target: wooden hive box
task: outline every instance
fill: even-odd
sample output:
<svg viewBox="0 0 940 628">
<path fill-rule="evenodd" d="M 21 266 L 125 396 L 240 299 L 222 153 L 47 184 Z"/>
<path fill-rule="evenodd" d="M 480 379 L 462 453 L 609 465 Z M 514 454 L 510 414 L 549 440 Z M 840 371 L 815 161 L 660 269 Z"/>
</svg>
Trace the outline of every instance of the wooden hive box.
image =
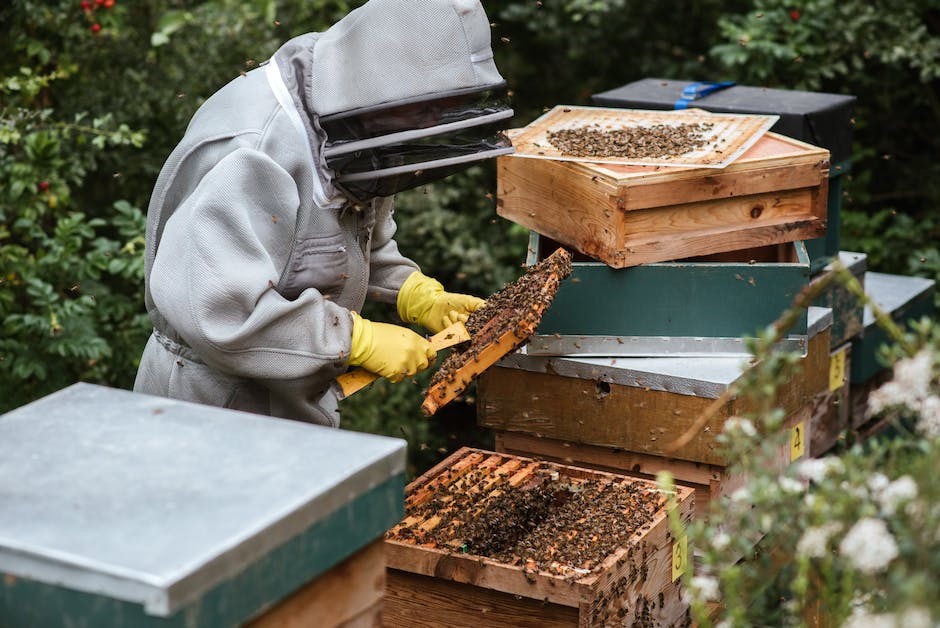
<svg viewBox="0 0 940 628">
<path fill-rule="evenodd" d="M 826 229 L 829 159 L 829 151 L 781 135 L 767 133 L 733 163 L 724 168 L 622 165 L 541 159 L 513 155 L 497 158 L 497 214 L 615 268 L 757 247 L 824 236 Z"/>
<path fill-rule="evenodd" d="M 77 384 L 0 417 L 0 457 L 5 465 L 0 481 L 3 506 L 0 510 L 0 622 L 3 626 L 166 627 L 315 625 L 319 626 L 378 625 L 381 619 L 385 569 L 382 536 L 403 514 L 405 443 L 400 440 L 339 430 L 85 384 Z"/>
<path fill-rule="evenodd" d="M 749 355 L 744 337 L 751 336 L 775 321 L 790 308 L 796 296 L 810 283 L 809 261 L 802 241 L 720 254 L 703 258 L 649 264 L 616 270 L 603 263 L 576 256 L 569 276 L 562 284 L 525 349 L 531 355 L 634 356 L 676 356 Z M 807 315 L 803 312 L 780 344 L 788 349 L 806 351 Z M 531 266 L 555 249 L 555 243 L 536 233 L 531 233 L 527 262 Z"/>
<path fill-rule="evenodd" d="M 665 497 L 652 482 L 504 454 L 463 448 L 410 484 L 406 490 L 406 518 L 386 535 L 386 552 L 388 568 L 384 622 L 386 626 L 482 625 L 523 627 L 590 626 L 680 626 L 688 623 L 688 605 L 682 602 L 680 576 L 688 559 L 686 536 L 677 537 L 670 532 Z M 687 524 L 692 515 L 694 496 L 690 490 L 678 487 L 676 499 L 681 520 Z M 581 549 L 605 541 L 612 551 L 594 556 L 599 562 L 577 563 L 588 554 Z M 612 511 L 597 507 L 605 495 L 614 500 Z M 516 550 L 496 550 L 498 541 L 508 547 L 515 543 Z M 527 522 L 523 513 L 534 512 L 541 513 Z M 478 546 L 494 557 L 475 554 Z M 550 538 L 551 549 L 546 551 L 545 538 Z M 610 543 L 619 534 L 622 542 Z"/>
<path fill-rule="evenodd" d="M 825 384 L 817 385 L 818 392 L 813 400 L 811 437 L 809 451 L 810 457 L 820 457 L 829 452 L 839 444 L 845 432 L 851 428 L 851 415 L 852 409 L 850 391 L 849 370 L 851 362 L 851 342 L 846 342 L 841 346 L 830 350 L 828 356 L 820 350 L 820 359 L 828 358 L 827 378 Z M 824 370 L 820 368 L 816 371 L 821 374 Z"/>
<path fill-rule="evenodd" d="M 630 108 L 671 110 L 679 107 L 679 103 L 688 97 L 682 93 L 687 88 L 693 91 L 694 98 L 686 106 L 713 112 L 778 115 L 779 119 L 770 131 L 828 149 L 831 155 L 826 237 L 805 241 L 811 261 L 811 269 L 815 273 L 822 269 L 840 252 L 839 235 L 842 177 L 850 170 L 853 134 L 852 112 L 856 98 L 850 95 L 775 89 L 738 85 L 715 84 L 654 78 L 646 78 L 591 96 L 596 105 Z"/>
<path fill-rule="evenodd" d="M 535 357 L 517 353 L 508 357 L 480 378 L 478 388 L 478 423 L 495 431 L 497 450 L 650 478 L 662 471 L 670 471 L 679 483 L 695 489 L 697 515 L 705 516 L 710 500 L 733 493 L 745 479 L 727 470 L 728 462 L 718 453 L 716 438 L 727 420 L 748 410 L 748 401 L 734 396 L 727 401 L 685 446 L 667 453 L 663 447 L 683 435 L 748 369 L 747 361 L 737 357 L 681 358 L 623 358 Z M 814 422 L 813 407 L 828 384 L 830 311 L 813 307 L 810 345 L 798 372 L 779 391 L 778 401 L 788 415 L 784 428 L 790 433 L 790 442 L 780 448 L 776 465 L 782 470 L 797 458 L 808 456 L 815 423 L 826 419 L 822 410 Z"/>
<path fill-rule="evenodd" d="M 851 426 L 863 435 L 871 434 L 876 426 L 869 425 L 870 419 L 867 409 L 868 395 L 891 377 L 891 369 L 882 364 L 878 357 L 879 348 L 890 342 L 889 336 L 876 322 L 871 308 L 867 305 L 864 310 L 863 331 L 861 335 L 853 339 L 851 345 L 851 361 L 849 376 L 851 388 Z M 866 272 L 865 294 L 880 308 L 891 316 L 892 320 L 906 330 L 911 322 L 926 316 L 937 316 L 934 301 L 936 283 L 931 279 L 882 273 Z"/>
</svg>

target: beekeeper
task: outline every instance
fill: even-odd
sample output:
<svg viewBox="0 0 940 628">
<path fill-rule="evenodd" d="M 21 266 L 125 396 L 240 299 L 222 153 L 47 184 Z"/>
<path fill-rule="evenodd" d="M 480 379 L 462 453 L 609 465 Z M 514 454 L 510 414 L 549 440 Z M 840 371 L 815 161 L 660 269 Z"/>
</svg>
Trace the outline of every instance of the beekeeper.
<svg viewBox="0 0 940 628">
<path fill-rule="evenodd" d="M 358 314 L 367 298 L 395 305 L 401 320 L 436 332 L 473 311 L 482 302 L 478 297 L 448 292 L 397 250 L 392 195 L 513 150 L 502 133 L 513 113 L 506 101 L 506 84 L 493 63 L 489 23 L 479 0 L 371 0 L 324 32 L 301 35 L 285 43 L 266 64 L 228 83 L 201 106 L 161 171 L 148 210 L 145 299 L 154 330 L 142 355 L 135 391 L 334 426 L 340 418 L 330 382 L 356 364 L 396 382 L 426 368 L 436 356 L 426 339 L 405 326 L 369 321 Z"/>
</svg>

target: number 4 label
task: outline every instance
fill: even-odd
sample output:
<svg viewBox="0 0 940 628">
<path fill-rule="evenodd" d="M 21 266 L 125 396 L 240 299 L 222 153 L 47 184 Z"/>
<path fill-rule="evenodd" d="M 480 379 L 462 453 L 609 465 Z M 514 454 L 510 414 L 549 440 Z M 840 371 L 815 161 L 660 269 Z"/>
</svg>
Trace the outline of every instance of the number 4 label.
<svg viewBox="0 0 940 628">
<path fill-rule="evenodd" d="M 803 456 L 805 451 L 805 436 L 804 423 L 800 422 L 791 429 L 790 440 L 790 461 L 792 462 Z"/>
</svg>

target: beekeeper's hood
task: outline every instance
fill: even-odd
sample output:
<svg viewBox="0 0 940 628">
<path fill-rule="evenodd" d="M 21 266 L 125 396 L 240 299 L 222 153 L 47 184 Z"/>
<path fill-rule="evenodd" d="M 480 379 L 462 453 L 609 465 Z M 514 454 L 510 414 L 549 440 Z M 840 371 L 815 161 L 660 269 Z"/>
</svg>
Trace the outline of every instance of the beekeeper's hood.
<svg viewBox="0 0 940 628">
<path fill-rule="evenodd" d="M 510 141 L 501 134 L 513 114 L 506 97 L 506 83 L 495 67 L 490 42 L 490 25 L 479 0 L 371 0 L 328 29 L 316 40 L 308 95 L 312 107 L 327 138 L 323 153 L 339 187 L 359 200 L 389 195 L 448 175 L 481 160 L 512 152 Z"/>
</svg>

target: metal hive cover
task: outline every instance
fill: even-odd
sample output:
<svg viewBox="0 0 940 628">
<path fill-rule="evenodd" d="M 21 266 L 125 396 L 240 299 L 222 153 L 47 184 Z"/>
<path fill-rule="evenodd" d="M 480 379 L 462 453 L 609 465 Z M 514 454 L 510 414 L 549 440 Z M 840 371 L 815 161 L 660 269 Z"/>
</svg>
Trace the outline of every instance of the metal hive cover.
<svg viewBox="0 0 940 628">
<path fill-rule="evenodd" d="M 323 518 L 404 470 L 405 441 L 254 415 L 85 384 L 77 384 L 0 417 L 0 572 L 143 605 L 148 614 L 168 616 Z"/>
</svg>

